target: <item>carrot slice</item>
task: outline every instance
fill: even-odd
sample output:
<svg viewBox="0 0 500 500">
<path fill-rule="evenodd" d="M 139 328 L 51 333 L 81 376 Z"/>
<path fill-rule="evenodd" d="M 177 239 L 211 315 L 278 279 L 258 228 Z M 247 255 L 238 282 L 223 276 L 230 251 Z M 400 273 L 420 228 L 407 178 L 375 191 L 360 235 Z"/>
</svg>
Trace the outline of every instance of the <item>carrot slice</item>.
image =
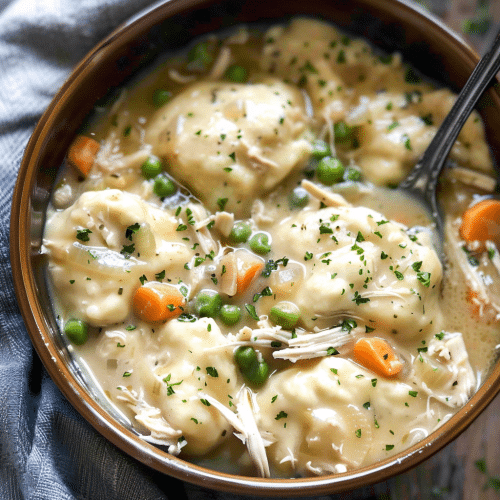
<svg viewBox="0 0 500 500">
<path fill-rule="evenodd" d="M 358 340 L 354 346 L 354 354 L 355 360 L 367 368 L 382 376 L 388 377 L 392 377 L 398 374 L 402 368 L 402 363 L 397 357 L 388 342 L 381 338 L 376 337 L 370 338 L 365 337 Z"/>
<path fill-rule="evenodd" d="M 231 296 L 242 295 L 251 285 L 264 268 L 264 263 L 263 259 L 252 254 L 244 250 L 237 250 L 234 252 L 226 255 L 221 261 L 223 270 L 220 283 L 221 291 Z"/>
<path fill-rule="evenodd" d="M 87 176 L 95 160 L 96 155 L 100 148 L 99 143 L 93 139 L 82 135 L 78 135 L 70 146 L 68 153 L 68 161 L 80 171 L 85 176 Z"/>
<path fill-rule="evenodd" d="M 263 259 L 245 251 L 235 252 L 236 272 L 236 295 L 239 295 L 243 293 L 248 289 L 255 279 L 262 271 L 265 265 Z"/>
<path fill-rule="evenodd" d="M 486 199 L 474 205 L 466 210 L 463 215 L 461 225 L 459 230 L 462 238 L 467 242 L 478 241 L 483 242 L 489 240 L 495 240 L 499 238 L 500 234 L 500 200 Z"/>
<path fill-rule="evenodd" d="M 237 271 L 237 295 L 244 293 L 250 286 L 253 281 L 262 271 L 264 267 L 264 263 L 262 261 L 258 260 L 253 261 L 249 260 L 244 261 L 238 258 L 237 263 L 238 268 Z"/>
<path fill-rule="evenodd" d="M 185 303 L 185 299 L 181 292 L 176 287 L 166 284 L 158 284 L 154 285 L 144 285 L 138 288 L 133 297 L 133 309 L 136 316 L 148 323 L 162 321 L 179 316 L 182 312 L 182 307 Z"/>
</svg>

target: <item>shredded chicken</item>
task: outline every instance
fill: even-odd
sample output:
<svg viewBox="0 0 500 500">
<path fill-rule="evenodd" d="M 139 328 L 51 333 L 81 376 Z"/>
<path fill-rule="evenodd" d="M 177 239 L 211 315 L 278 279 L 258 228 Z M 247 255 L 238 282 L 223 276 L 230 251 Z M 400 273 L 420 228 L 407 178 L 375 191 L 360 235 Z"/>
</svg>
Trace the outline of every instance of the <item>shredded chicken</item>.
<svg viewBox="0 0 500 500">
<path fill-rule="evenodd" d="M 361 332 L 361 328 L 355 328 L 349 332 L 340 326 L 314 333 L 305 333 L 297 335 L 297 337 L 289 340 L 288 344 L 288 348 L 273 352 L 274 357 L 280 359 L 286 359 L 290 361 L 295 362 L 300 359 L 308 359 L 327 356 L 332 348 L 336 349 L 352 341 L 356 334 Z"/>
<path fill-rule="evenodd" d="M 222 47 L 209 75 L 211 79 L 218 80 L 222 78 L 225 72 L 231 61 L 231 50 L 228 46 Z"/>
<path fill-rule="evenodd" d="M 178 83 L 184 84 L 189 83 L 197 79 L 195 75 L 183 75 L 177 70 L 173 68 L 170 68 L 168 72 L 169 77 L 174 81 Z"/>
<path fill-rule="evenodd" d="M 432 378 L 441 377 L 439 387 L 431 388 L 426 382 L 424 378 L 418 376 L 414 378 L 415 383 L 419 386 L 428 394 L 446 405 L 450 407 L 458 407 L 464 405 L 475 389 L 476 383 L 476 378 L 473 370 L 469 362 L 468 354 L 461 333 L 455 333 L 443 332 L 443 338 L 433 338 L 428 346 L 427 352 L 421 355 L 424 359 L 435 360 L 439 363 Z M 422 361 L 416 360 L 417 366 Z"/>
<path fill-rule="evenodd" d="M 150 406 L 143 398 L 142 394 L 138 395 L 134 390 L 130 391 L 124 386 L 120 387 L 121 392 L 116 399 L 126 402 L 129 407 L 136 413 L 135 419 L 152 433 L 148 436 L 141 436 L 143 440 L 156 444 L 168 447 L 168 453 L 175 455 L 179 454 L 183 446 L 188 443 L 184 440 L 180 439 L 183 431 L 172 428 L 162 416 L 160 409 Z"/>
<path fill-rule="evenodd" d="M 249 388 L 244 387 L 239 391 L 237 406 L 236 404 L 237 413 L 234 413 L 225 406 L 213 398 L 206 394 L 199 394 L 200 398 L 205 399 L 219 411 L 234 428 L 238 432 L 234 434 L 247 446 L 249 454 L 261 477 L 270 477 L 270 470 L 265 448 L 276 441 L 270 433 L 261 433 L 258 428 L 257 419 L 259 409 L 252 392 Z"/>
<path fill-rule="evenodd" d="M 449 175 L 462 182 L 468 185 L 491 193 L 495 190 L 496 186 L 496 180 L 492 176 L 473 170 L 466 168 L 456 166 L 448 170 Z"/>
<path fill-rule="evenodd" d="M 292 338 L 292 334 L 290 331 L 284 330 L 279 326 L 274 326 L 269 323 L 267 316 L 263 315 L 258 323 L 258 328 L 254 329 L 247 326 L 241 328 L 236 335 L 229 335 L 228 338 L 233 345 L 257 345 L 270 347 L 273 343 L 278 342 L 287 346 Z"/>
<path fill-rule="evenodd" d="M 270 472 L 269 465 L 265 449 L 265 444 L 257 426 L 256 415 L 258 415 L 259 409 L 250 389 L 244 388 L 240 393 L 239 401 L 237 405 L 238 415 L 242 423 L 246 430 L 247 435 L 244 441 L 248 449 L 249 455 L 256 466 L 261 477 L 270 477 Z"/>
<path fill-rule="evenodd" d="M 145 162 L 151 154 L 151 147 L 144 147 L 133 153 L 124 156 L 123 153 L 114 152 L 112 147 L 113 141 L 111 140 L 106 140 L 97 155 L 95 164 L 102 170 L 106 172 L 118 172 L 133 168 L 139 168 L 141 164 Z"/>
<path fill-rule="evenodd" d="M 458 264 L 471 288 L 475 293 L 477 297 L 473 301 L 479 308 L 480 315 L 483 314 L 484 305 L 490 305 L 496 312 L 496 319 L 500 321 L 500 304 L 493 301 L 481 276 L 470 266 L 467 253 L 463 251 L 461 245 L 457 244 L 449 245 L 450 259 L 452 259 Z M 445 227 L 446 234 L 450 241 L 456 241 L 455 231 L 456 231 L 451 222 L 448 222 Z M 494 265 L 500 265 L 500 262 L 496 261 L 498 263 L 493 262 Z"/>
<path fill-rule="evenodd" d="M 208 226 L 212 221 L 214 229 L 218 229 L 223 236 L 228 237 L 233 227 L 234 223 L 234 214 L 223 211 L 224 212 L 217 212 L 202 220 L 198 222 L 194 225 L 195 230 L 198 230 Z"/>
<path fill-rule="evenodd" d="M 193 226 L 195 229 L 196 236 L 201 249 L 205 254 L 209 254 L 212 252 L 217 253 L 220 245 L 215 241 L 208 227 L 209 221 L 205 216 L 205 209 L 199 205 L 194 204 L 190 204 L 189 207 L 192 211 L 192 215 L 194 222 Z M 207 224 L 203 223 L 207 220 Z"/>
<path fill-rule="evenodd" d="M 342 195 L 325 190 L 313 183 L 305 179 L 301 181 L 301 185 L 309 194 L 325 204 L 326 206 L 331 207 L 346 206 L 350 206 L 350 202 L 349 204 Z"/>
</svg>

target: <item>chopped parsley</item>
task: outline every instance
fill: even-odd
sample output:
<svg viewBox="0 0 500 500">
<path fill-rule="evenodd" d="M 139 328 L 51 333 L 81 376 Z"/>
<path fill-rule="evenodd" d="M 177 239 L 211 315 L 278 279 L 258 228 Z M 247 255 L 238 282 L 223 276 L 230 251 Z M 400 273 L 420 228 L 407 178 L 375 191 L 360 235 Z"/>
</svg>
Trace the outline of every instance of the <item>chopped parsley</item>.
<svg viewBox="0 0 500 500">
<path fill-rule="evenodd" d="M 412 149 L 410 137 L 409 138 L 408 134 L 403 134 L 402 138 L 404 143 L 404 145 L 406 149 L 411 151 Z"/>
<path fill-rule="evenodd" d="M 163 270 L 160 272 L 155 274 L 155 278 L 157 281 L 161 281 L 165 278 L 166 272 L 167 271 Z"/>
<path fill-rule="evenodd" d="M 254 294 L 253 299 L 253 301 L 254 303 L 258 301 L 261 297 L 272 296 L 273 293 L 271 288 L 268 286 L 267 286 L 259 293 Z"/>
<path fill-rule="evenodd" d="M 262 277 L 268 277 L 270 276 L 272 272 L 277 270 L 280 264 L 281 264 L 285 267 L 287 266 L 289 259 L 285 257 L 282 258 L 277 260 L 273 260 L 271 259 L 266 262 L 264 269 L 261 273 Z"/>
<path fill-rule="evenodd" d="M 221 211 L 223 211 L 228 201 L 228 198 L 220 198 L 217 200 L 217 204 Z"/>
<path fill-rule="evenodd" d="M 168 374 L 163 380 L 167 385 L 167 396 L 171 396 L 171 395 L 175 394 L 174 388 L 172 387 L 176 386 L 179 386 L 183 381 L 172 383 L 170 382 L 171 378 L 171 374 Z"/>
<path fill-rule="evenodd" d="M 418 272 L 417 275 L 418 280 L 426 287 L 430 287 L 430 283 L 431 273 L 427 272 Z"/>
<path fill-rule="evenodd" d="M 89 229 L 78 229 L 76 232 L 76 238 L 81 241 L 84 242 L 88 242 L 90 238 L 89 239 L 89 234 L 91 234 L 93 232 Z"/>
<path fill-rule="evenodd" d="M 252 318 L 253 319 L 257 321 L 259 320 L 259 318 L 256 312 L 255 306 L 254 306 L 251 304 L 245 304 L 245 308 L 249 314 Z"/>
<path fill-rule="evenodd" d="M 119 252 L 126 257 L 129 257 L 135 250 L 135 245 L 136 244 L 132 243 L 129 245 L 123 245 L 123 249 Z"/>
<path fill-rule="evenodd" d="M 128 240 L 132 241 L 132 238 L 134 234 L 138 232 L 140 228 L 140 224 L 138 223 L 134 223 L 136 224 L 131 225 L 126 228 L 125 236 Z"/>
</svg>

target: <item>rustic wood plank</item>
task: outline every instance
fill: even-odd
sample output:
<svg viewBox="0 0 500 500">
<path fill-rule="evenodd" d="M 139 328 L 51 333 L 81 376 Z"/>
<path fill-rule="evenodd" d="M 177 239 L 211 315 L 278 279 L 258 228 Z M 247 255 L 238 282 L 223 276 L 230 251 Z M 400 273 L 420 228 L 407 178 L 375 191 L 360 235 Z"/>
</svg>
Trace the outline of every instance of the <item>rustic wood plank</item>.
<svg viewBox="0 0 500 500">
<path fill-rule="evenodd" d="M 498 396 L 486 410 L 471 426 L 468 430 L 457 439 L 455 446 L 457 456 L 462 457 L 465 465 L 464 470 L 464 499 L 498 500 L 499 495 L 493 488 L 482 489 L 487 480 L 487 475 L 479 471 L 474 462 L 484 459 L 490 475 L 500 477 L 500 455 L 499 451 L 500 437 L 500 400 Z"/>
</svg>

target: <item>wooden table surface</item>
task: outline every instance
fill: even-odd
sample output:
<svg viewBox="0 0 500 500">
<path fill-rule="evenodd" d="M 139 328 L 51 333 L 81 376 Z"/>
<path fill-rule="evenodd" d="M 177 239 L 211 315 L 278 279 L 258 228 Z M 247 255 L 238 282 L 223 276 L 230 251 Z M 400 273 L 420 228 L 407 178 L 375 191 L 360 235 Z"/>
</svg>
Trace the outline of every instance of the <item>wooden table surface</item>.
<svg viewBox="0 0 500 500">
<path fill-rule="evenodd" d="M 473 424 L 453 442 L 428 460 L 410 471 L 368 488 L 332 497 L 339 500 L 414 500 L 500 500 L 500 394 Z M 412 0 L 431 11 L 465 39 L 479 54 L 483 53 L 500 28 L 500 0 Z"/>
</svg>

